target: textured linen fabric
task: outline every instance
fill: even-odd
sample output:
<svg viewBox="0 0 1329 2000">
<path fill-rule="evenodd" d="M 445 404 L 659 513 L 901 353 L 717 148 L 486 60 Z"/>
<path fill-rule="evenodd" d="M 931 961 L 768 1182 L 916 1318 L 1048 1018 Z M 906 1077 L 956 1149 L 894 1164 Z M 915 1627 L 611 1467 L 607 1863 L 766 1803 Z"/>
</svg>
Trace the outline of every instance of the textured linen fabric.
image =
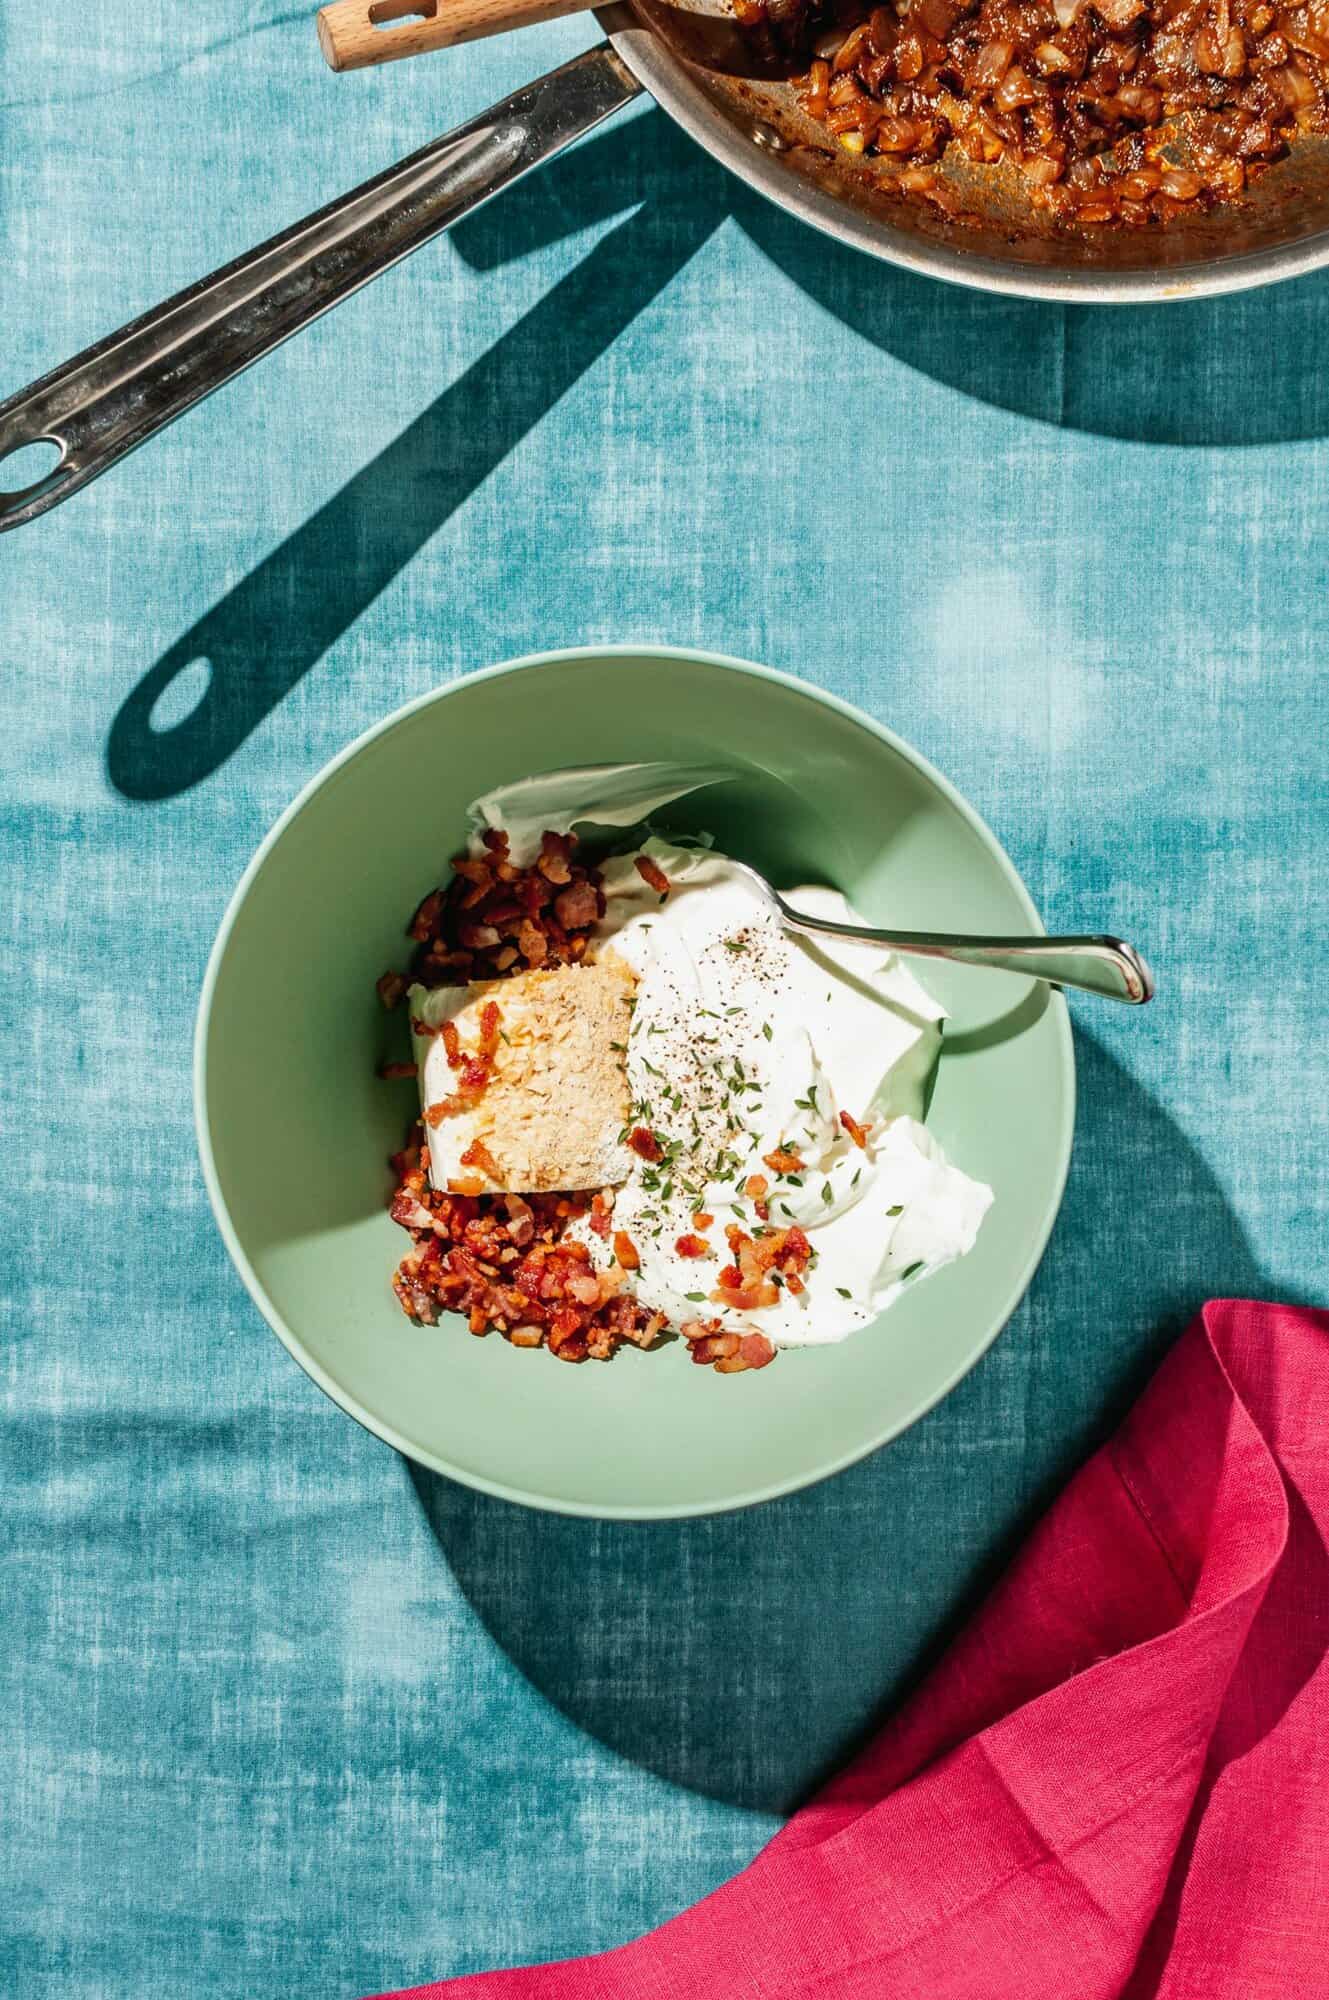
<svg viewBox="0 0 1329 2000">
<path fill-rule="evenodd" d="M 779 1834 L 746 1873 L 650 1937 L 601 1957 L 434 1983 L 415 1990 L 416 2000 L 658 2000 L 694 1992 L 718 2000 L 789 2000 L 832 1993 L 846 2000 L 1006 2000 L 1182 2000 L 1310 2000 L 1329 1993 L 1329 1901 L 1322 1892 L 1329 1823 L 1329 1315 L 1217 1301 L 1182 1338 L 1118 1433 L 1071 1482 L 982 1611 L 898 1719 Z"/>
<path fill-rule="evenodd" d="M 640 1934 L 732 1876 L 903 1694 L 1203 1299 L 1221 1293 L 1324 1301 L 1329 1111 L 1325 609 L 1329 440 L 1325 278 L 1206 305 L 1093 313 L 966 295 L 844 253 L 747 195 L 650 109 L 629 115 L 340 308 L 66 506 L 0 543 L 0 835 L 3 839 L 0 1515 L 0 1992 L 27 2000 L 331 2000 L 475 1968 L 601 1950 Z M 1117 929 L 1157 962 L 1160 998 L 1140 1016 L 1075 1002 L 1080 1088 L 1076 1151 L 1063 1214 L 1030 1297 L 975 1373 L 897 1445 L 814 1491 L 730 1520 L 639 1527 L 541 1518 L 411 1472 L 324 1400 L 263 1327 L 228 1264 L 202 1195 L 188 1106 L 191 1022 L 206 954 L 229 893 L 260 836 L 309 775 L 390 707 L 468 668 L 542 646 L 614 639 L 699 644 L 769 661 L 860 703 L 931 756 L 998 830 L 1052 926 Z M 308 13 L 257 0 L 182 6 L 7 0 L 0 17 L 0 395 L 590 41 L 585 20 L 339 80 L 322 66 Z"/>
</svg>

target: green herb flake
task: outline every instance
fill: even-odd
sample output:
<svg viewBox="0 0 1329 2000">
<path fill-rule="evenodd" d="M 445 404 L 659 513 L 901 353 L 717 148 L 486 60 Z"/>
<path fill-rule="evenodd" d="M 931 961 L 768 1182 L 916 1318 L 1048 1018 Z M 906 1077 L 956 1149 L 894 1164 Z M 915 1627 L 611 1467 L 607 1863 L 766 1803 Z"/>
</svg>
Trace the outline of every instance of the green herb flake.
<svg viewBox="0 0 1329 2000">
<path fill-rule="evenodd" d="M 823 1183 L 821 1191 L 821 1199 L 824 1204 L 831 1205 L 834 1200 L 834 1195 L 829 1181 Z"/>
<path fill-rule="evenodd" d="M 840 1296 L 846 1299 L 851 1298 L 852 1294 L 848 1288 L 838 1285 L 835 1289 Z"/>
<path fill-rule="evenodd" d="M 893 1218 L 897 1217 L 903 1213 L 903 1204 L 897 1204 L 888 1208 L 886 1213 L 889 1218 Z"/>
<path fill-rule="evenodd" d="M 909 1280 L 925 1267 L 923 1260 L 918 1260 L 905 1269 L 902 1275 L 902 1282 Z"/>
<path fill-rule="evenodd" d="M 699 1292 L 689 1292 L 684 1295 L 689 1302 L 698 1303 L 704 1303 L 706 1299 L 706 1294 Z"/>
</svg>

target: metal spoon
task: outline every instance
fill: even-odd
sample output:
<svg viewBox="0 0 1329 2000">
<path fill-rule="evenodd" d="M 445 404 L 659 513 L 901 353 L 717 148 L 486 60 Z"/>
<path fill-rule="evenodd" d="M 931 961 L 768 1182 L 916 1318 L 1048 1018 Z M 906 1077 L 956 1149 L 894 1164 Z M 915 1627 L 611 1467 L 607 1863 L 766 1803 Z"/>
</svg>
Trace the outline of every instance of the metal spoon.
<svg viewBox="0 0 1329 2000">
<path fill-rule="evenodd" d="M 831 921 L 793 909 L 756 869 L 730 858 L 730 864 L 746 877 L 791 930 L 877 944 L 906 955 L 944 960 L 1020 974 L 1057 985 L 1076 988 L 1123 1003 L 1144 1004 L 1155 991 L 1153 976 L 1143 958 L 1131 945 L 1111 936 L 1017 937 L 972 936 L 886 930 Z"/>
</svg>

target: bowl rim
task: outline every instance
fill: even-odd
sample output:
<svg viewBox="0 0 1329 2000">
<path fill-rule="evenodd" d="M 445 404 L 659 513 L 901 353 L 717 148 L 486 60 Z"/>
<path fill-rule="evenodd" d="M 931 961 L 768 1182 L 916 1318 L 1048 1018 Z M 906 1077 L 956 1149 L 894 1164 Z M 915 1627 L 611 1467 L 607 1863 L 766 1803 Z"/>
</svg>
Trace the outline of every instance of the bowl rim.
<svg viewBox="0 0 1329 2000">
<path fill-rule="evenodd" d="M 1054 1196 L 1029 1254 L 974 1353 L 899 1418 L 813 1472 L 773 1481 L 735 1497 L 693 1505 L 625 1503 L 613 1506 L 558 1499 L 457 1467 L 370 1413 L 327 1372 L 283 1318 L 267 1294 L 232 1223 L 214 1157 L 208 1115 L 208 1036 L 217 984 L 231 936 L 251 888 L 275 847 L 311 799 L 372 743 L 409 722 L 419 712 L 484 681 L 574 661 L 625 658 L 662 662 L 683 661 L 776 684 L 832 710 L 891 748 L 933 785 L 993 854 L 1038 934 L 1046 929 L 1018 870 L 994 832 L 949 780 L 903 738 L 858 707 L 796 675 L 735 656 L 697 648 L 629 642 L 559 648 L 524 655 L 465 673 L 409 700 L 356 736 L 302 786 L 257 846 L 229 898 L 208 958 L 195 1017 L 192 1072 L 195 1135 L 209 1202 L 226 1250 L 255 1307 L 290 1355 L 327 1397 L 362 1427 L 409 1460 L 494 1498 L 566 1516 L 597 1519 L 664 1520 L 728 1513 L 786 1496 L 839 1474 L 902 1435 L 946 1397 L 989 1351 L 1022 1301 L 1042 1259 L 1062 1206 L 1070 1164 L 1076 1109 L 1076 1071 L 1069 1011 L 1059 988 L 1051 993 L 1064 1108 L 1056 1137 L 1059 1162 Z"/>
</svg>

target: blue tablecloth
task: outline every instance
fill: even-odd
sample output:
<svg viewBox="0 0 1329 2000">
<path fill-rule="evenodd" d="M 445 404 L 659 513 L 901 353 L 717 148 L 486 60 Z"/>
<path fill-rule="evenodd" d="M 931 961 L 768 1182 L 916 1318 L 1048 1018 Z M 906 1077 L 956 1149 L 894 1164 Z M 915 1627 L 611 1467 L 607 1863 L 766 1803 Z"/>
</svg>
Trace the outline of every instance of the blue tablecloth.
<svg viewBox="0 0 1329 2000">
<path fill-rule="evenodd" d="M 652 111 L 642 109 L 379 282 L 63 509 L 0 543 L 4 869 L 3 1524 L 0 1774 L 0 1991 L 27 2000 L 325 2000 L 483 1964 L 604 1947 L 666 1916 L 744 1863 L 796 1797 L 912 1683 L 1023 1528 L 1208 1293 L 1323 1297 L 1329 1107 L 1325 597 L 1329 485 L 1329 276 L 1214 304 L 1092 312 L 967 296 L 843 253 L 748 196 Z M 233 1277 L 207 1210 L 190 1132 L 189 1063 L 194 996 L 223 903 L 256 841 L 296 788 L 355 733 L 405 698 L 472 666 L 548 645 L 631 638 L 702 644 L 788 667 L 864 705 L 933 757 L 998 829 L 1053 927 L 1119 929 L 1154 957 L 1162 991 L 1144 1017 L 1077 1005 L 1082 1105 L 1069 1196 L 1041 1273 L 1008 1331 L 963 1387 L 894 1447 L 820 1489 L 745 1515 L 671 1528 L 538 1518 L 416 1473 L 339 1414 L 281 1352 Z M 388 71 L 334 80 L 319 60 L 308 10 L 220 0 L 207 9 L 11 0 L 0 15 L 0 394 L 591 40 L 584 20 Z M 212 661 L 205 727 L 163 737 L 203 688 Z"/>
</svg>

